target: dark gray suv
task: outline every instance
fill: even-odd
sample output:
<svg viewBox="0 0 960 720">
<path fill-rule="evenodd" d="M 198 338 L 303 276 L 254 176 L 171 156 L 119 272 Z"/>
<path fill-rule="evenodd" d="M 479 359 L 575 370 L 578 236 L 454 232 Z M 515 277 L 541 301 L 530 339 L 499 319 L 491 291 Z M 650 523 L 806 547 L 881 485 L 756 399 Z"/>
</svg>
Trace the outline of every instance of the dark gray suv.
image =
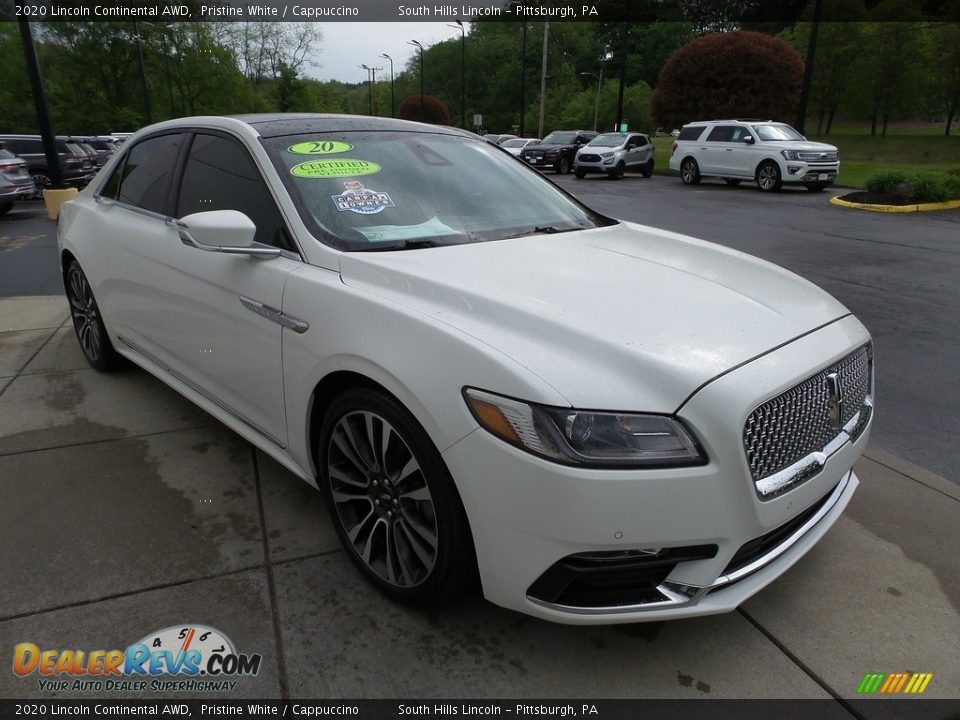
<svg viewBox="0 0 960 720">
<path fill-rule="evenodd" d="M 24 159 L 39 195 L 43 188 L 51 184 L 51 176 L 44 151 L 42 140 L 39 135 L 0 135 L 0 140 L 9 151 Z M 62 139 L 56 139 L 56 145 L 64 184 L 71 187 L 83 188 L 95 175 L 96 170 L 86 151 L 73 144 Z"/>
</svg>

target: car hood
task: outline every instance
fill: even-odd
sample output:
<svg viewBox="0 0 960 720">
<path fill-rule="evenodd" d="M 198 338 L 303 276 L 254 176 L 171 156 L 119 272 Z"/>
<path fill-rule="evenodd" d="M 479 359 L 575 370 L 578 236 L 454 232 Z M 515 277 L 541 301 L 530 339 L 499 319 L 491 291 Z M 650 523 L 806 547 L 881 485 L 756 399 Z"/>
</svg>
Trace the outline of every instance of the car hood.
<svg viewBox="0 0 960 720">
<path fill-rule="evenodd" d="M 571 143 L 564 144 L 544 143 L 538 143 L 536 144 L 532 144 L 525 146 L 524 150 L 548 150 L 579 147 Z"/>
<path fill-rule="evenodd" d="M 765 141 L 761 144 L 800 151 L 820 151 L 818 152 L 830 151 L 834 152 L 838 149 L 834 146 L 829 144 L 811 141 Z"/>
<path fill-rule="evenodd" d="M 541 378 L 574 407 L 674 412 L 692 392 L 719 374 L 849 313 L 839 302 L 809 282 L 777 266 L 715 244 L 630 223 L 605 228 L 457 246 L 379 253 L 350 253 L 341 257 L 342 282 L 421 312 L 479 340 L 522 365 Z"/>
</svg>

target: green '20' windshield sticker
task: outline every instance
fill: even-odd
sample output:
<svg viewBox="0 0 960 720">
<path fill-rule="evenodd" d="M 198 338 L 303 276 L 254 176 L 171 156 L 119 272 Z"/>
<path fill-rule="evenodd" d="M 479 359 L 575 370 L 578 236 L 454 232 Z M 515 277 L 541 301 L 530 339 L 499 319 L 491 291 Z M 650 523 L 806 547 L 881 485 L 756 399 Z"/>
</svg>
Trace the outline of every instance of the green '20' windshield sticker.
<svg viewBox="0 0 960 720">
<path fill-rule="evenodd" d="M 309 155 L 325 155 L 336 154 L 346 152 L 355 148 L 352 144 L 343 141 L 335 140 L 318 140 L 297 143 L 287 148 L 287 151 L 294 154 Z"/>
<path fill-rule="evenodd" d="M 365 160 L 343 159 L 325 159 L 301 163 L 293 167 L 290 172 L 294 176 L 304 178 L 334 178 L 353 177 L 374 174 L 380 172 L 381 168 L 379 164 Z"/>
</svg>

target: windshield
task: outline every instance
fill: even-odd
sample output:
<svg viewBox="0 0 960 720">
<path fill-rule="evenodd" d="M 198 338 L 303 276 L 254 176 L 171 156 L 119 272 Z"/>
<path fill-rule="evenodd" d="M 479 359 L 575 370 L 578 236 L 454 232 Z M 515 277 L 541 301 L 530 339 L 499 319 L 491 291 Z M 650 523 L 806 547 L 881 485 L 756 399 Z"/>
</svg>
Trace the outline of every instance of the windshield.
<svg viewBox="0 0 960 720">
<path fill-rule="evenodd" d="M 626 141 L 627 136 L 622 133 L 606 133 L 598 136 L 588 143 L 589 146 L 610 147 L 618 147 Z"/>
<path fill-rule="evenodd" d="M 426 245 L 449 245 L 495 240 L 536 232 L 558 232 L 601 226 L 614 222 L 588 210 L 526 166 L 488 144 L 460 136 L 415 132 L 341 132 L 271 138 L 263 141 L 304 221 L 319 240 L 346 251 L 362 251 Z"/>
<path fill-rule="evenodd" d="M 760 140 L 765 141 L 804 140 L 804 137 L 791 127 L 785 124 L 766 124 L 764 125 L 755 125 L 754 130 Z"/>
<path fill-rule="evenodd" d="M 508 148 L 522 148 L 528 141 L 524 139 L 511 139 L 502 143 L 501 147 Z"/>
<path fill-rule="evenodd" d="M 545 144 L 573 144 L 576 137 L 576 132 L 552 132 L 546 136 L 542 142 Z"/>
</svg>

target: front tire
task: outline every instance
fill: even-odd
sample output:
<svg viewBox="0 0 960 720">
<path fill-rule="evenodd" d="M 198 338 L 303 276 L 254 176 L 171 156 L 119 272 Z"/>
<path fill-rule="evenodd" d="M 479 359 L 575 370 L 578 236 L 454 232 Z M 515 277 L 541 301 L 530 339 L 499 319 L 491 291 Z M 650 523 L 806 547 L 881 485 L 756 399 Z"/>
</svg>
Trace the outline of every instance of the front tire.
<svg viewBox="0 0 960 720">
<path fill-rule="evenodd" d="M 586 174 L 583 170 L 578 168 L 574 170 L 574 174 L 577 180 L 578 179 L 582 179 L 584 178 Z"/>
<path fill-rule="evenodd" d="M 51 185 L 52 181 L 51 177 L 44 171 L 38 171 L 31 174 L 34 183 L 35 189 L 34 197 L 42 199 L 43 195 L 43 190 L 50 185 Z"/>
<path fill-rule="evenodd" d="M 555 168 L 555 172 L 558 174 L 564 175 L 569 173 L 571 169 L 570 163 L 570 159 L 565 156 L 560 158 Z"/>
<path fill-rule="evenodd" d="M 122 365 L 122 357 L 116 352 L 104 327 L 102 316 L 87 279 L 78 263 L 74 260 L 69 265 L 65 281 L 65 287 L 74 329 L 82 351 L 88 363 L 94 368 L 100 371 L 111 371 Z"/>
<path fill-rule="evenodd" d="M 336 530 L 350 558 L 368 580 L 387 596 L 406 604 L 423 607 L 451 601 L 471 593 L 477 585 L 476 560 L 465 512 L 454 484 L 435 446 L 414 417 L 395 398 L 372 388 L 357 388 L 345 391 L 334 400 L 324 419 L 319 438 L 320 482 Z"/>
<path fill-rule="evenodd" d="M 625 165 L 621 160 L 616 166 L 613 170 L 608 172 L 608 177 L 614 180 L 618 180 L 624 176 L 625 172 Z"/>
<path fill-rule="evenodd" d="M 702 177 L 700 173 L 698 164 L 695 159 L 687 157 L 683 160 L 680 167 L 680 173 L 681 179 L 684 184 L 691 185 L 697 184 L 701 181 Z"/>
<path fill-rule="evenodd" d="M 780 169 L 776 162 L 766 161 L 759 166 L 756 173 L 756 184 L 760 191 L 765 192 L 776 192 L 780 190 L 782 186 L 782 179 Z"/>
</svg>

